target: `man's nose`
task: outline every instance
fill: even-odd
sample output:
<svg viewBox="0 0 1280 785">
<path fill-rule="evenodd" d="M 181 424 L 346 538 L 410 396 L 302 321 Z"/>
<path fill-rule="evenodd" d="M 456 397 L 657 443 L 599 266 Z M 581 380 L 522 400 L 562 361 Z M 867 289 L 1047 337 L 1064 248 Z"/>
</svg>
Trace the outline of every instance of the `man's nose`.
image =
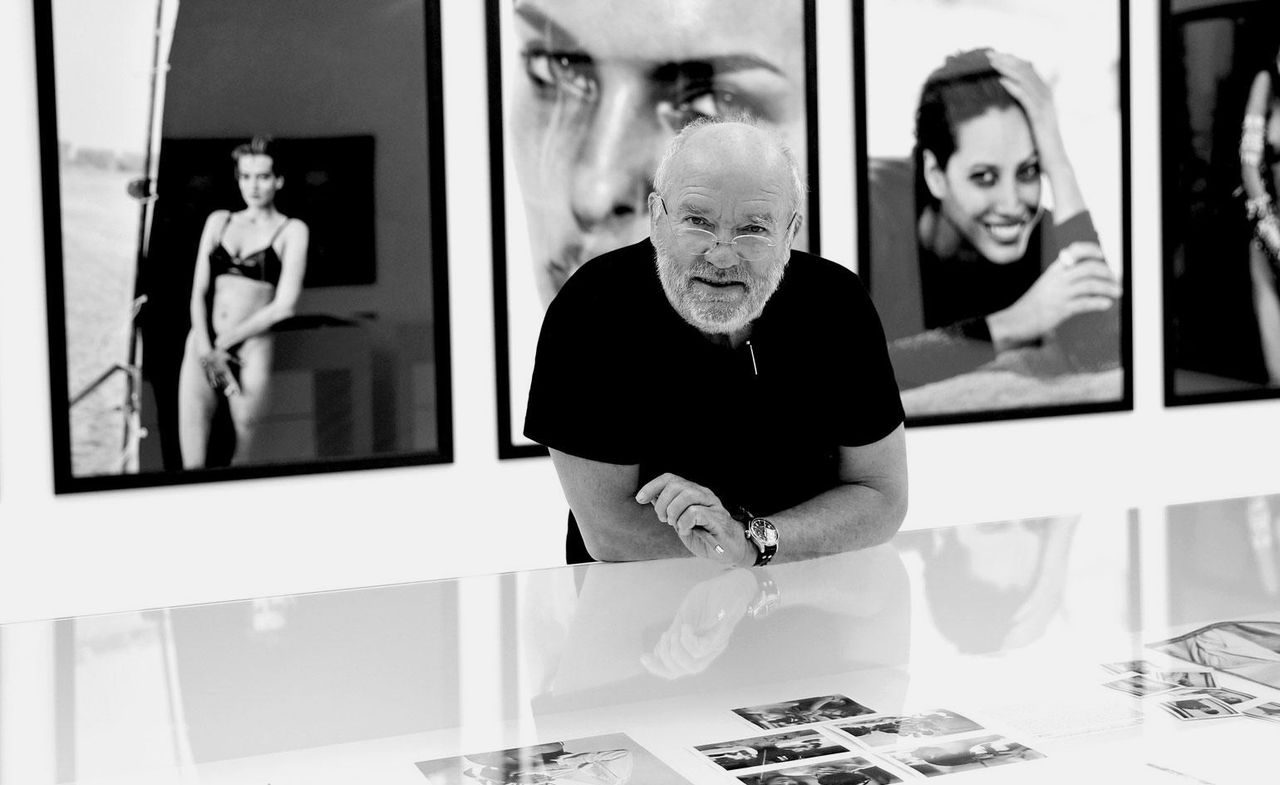
<svg viewBox="0 0 1280 785">
<path fill-rule="evenodd" d="M 706 253 L 705 257 L 709 263 L 720 269 L 729 269 L 739 264 L 741 260 L 731 242 L 721 242 Z"/>
<path fill-rule="evenodd" d="M 572 213 L 579 228 L 584 231 L 625 231 L 630 223 L 646 215 L 645 206 L 647 196 L 652 189 L 652 171 L 656 164 L 660 145 L 666 141 L 648 107 L 648 91 L 642 78 L 613 79 L 603 86 L 602 94 L 574 166 L 570 197 Z"/>
</svg>

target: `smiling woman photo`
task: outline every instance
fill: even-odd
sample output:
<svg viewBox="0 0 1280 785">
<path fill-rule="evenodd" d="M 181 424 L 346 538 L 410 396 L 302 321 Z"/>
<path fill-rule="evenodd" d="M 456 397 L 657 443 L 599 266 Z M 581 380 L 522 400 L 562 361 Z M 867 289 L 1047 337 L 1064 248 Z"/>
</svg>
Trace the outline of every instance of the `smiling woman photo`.
<svg viewBox="0 0 1280 785">
<path fill-rule="evenodd" d="M 1023 370 L 1048 374 L 1105 368 L 1119 363 L 1118 323 L 1121 288 L 1107 262 L 1064 145 L 1050 89 L 1028 61 L 983 47 L 951 55 L 925 79 L 915 116 L 915 142 L 911 160 L 872 162 L 873 289 L 886 293 L 876 301 L 884 314 L 897 380 L 905 390 L 975 370 L 1011 351 L 1025 349 Z"/>
</svg>

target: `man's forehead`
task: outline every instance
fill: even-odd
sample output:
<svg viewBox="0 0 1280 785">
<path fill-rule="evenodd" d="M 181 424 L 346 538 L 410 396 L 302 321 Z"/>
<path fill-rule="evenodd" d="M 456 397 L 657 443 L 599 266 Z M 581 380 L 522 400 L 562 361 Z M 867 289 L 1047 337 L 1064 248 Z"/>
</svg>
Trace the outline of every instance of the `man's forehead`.
<svg viewBox="0 0 1280 785">
<path fill-rule="evenodd" d="M 516 16 L 551 39 L 555 48 L 576 49 L 599 59 L 614 58 L 660 64 L 748 56 L 760 59 L 760 67 L 771 67 L 781 72 L 793 66 L 796 52 L 802 44 L 803 3 L 798 0 L 605 0 L 514 0 Z"/>
</svg>

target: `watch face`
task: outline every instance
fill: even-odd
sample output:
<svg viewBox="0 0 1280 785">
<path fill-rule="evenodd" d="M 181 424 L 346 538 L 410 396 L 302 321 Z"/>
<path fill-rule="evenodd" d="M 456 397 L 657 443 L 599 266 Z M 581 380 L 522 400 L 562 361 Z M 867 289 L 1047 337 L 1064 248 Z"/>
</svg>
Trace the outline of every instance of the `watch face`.
<svg viewBox="0 0 1280 785">
<path fill-rule="evenodd" d="M 778 542 L 778 533 L 775 527 L 768 521 L 764 519 L 756 519 L 751 522 L 750 528 L 752 537 L 764 547 L 776 546 Z"/>
</svg>

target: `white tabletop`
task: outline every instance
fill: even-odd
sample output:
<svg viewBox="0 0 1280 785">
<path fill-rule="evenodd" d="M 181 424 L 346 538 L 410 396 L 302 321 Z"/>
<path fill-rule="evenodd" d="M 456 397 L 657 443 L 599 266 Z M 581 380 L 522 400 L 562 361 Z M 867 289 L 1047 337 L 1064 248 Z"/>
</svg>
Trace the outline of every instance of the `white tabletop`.
<svg viewBox="0 0 1280 785">
<path fill-rule="evenodd" d="M 1160 670 L 1207 673 L 1209 665 L 1183 662 L 1146 645 L 1224 621 L 1280 621 L 1280 496 L 1179 506 L 1152 512 L 1120 511 L 909 532 L 881 549 L 735 572 L 690 559 L 578 567 L 0 626 L 0 782 L 9 785 L 52 783 L 473 783 L 495 750 L 545 743 L 547 764 L 521 782 L 734 783 L 760 769 L 722 770 L 694 747 L 723 746 L 758 735 L 813 730 L 864 759 L 919 746 L 973 745 L 993 735 L 1012 740 L 1045 757 L 947 774 L 942 781 L 1252 783 L 1275 767 L 1260 751 L 1280 743 L 1280 724 L 1245 715 L 1179 720 L 1159 704 L 1188 697 L 1174 693 L 1138 698 L 1102 685 L 1122 677 L 1102 664 L 1144 659 Z M 982 727 L 954 738 L 902 737 L 897 745 L 865 748 L 821 716 L 799 716 L 794 727 L 762 731 L 732 709 L 842 695 L 879 715 L 909 715 L 946 708 Z M 1236 710 L 1280 698 L 1280 690 L 1219 670 L 1216 685 L 1250 695 Z M 1247 673 L 1280 682 L 1264 645 L 1249 653 Z M 1220 665 L 1240 665 L 1221 653 L 1222 631 L 1196 649 Z M 598 747 L 616 758 L 553 778 Z M 890 761 L 883 768 L 906 782 L 919 775 Z M 417 762 L 471 755 L 453 767 Z M 768 764 L 766 771 L 813 764 L 803 761 Z"/>
</svg>

